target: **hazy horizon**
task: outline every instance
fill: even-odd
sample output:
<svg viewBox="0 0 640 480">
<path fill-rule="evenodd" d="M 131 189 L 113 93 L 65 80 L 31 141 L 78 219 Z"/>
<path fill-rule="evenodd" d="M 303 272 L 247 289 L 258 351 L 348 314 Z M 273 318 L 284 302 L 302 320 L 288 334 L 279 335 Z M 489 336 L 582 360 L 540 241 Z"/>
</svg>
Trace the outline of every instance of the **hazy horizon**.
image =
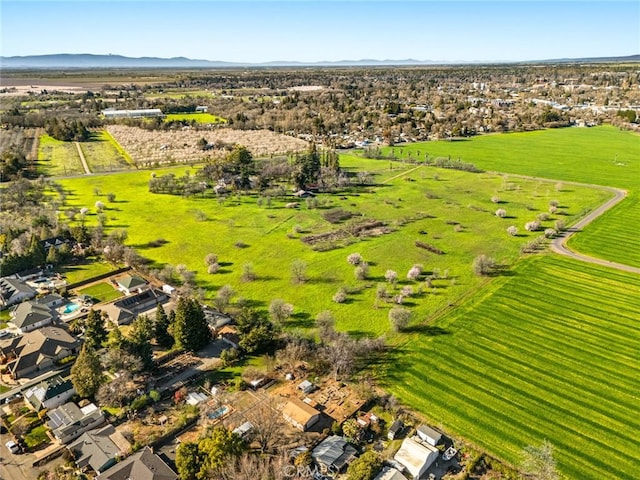
<svg viewBox="0 0 640 480">
<path fill-rule="evenodd" d="M 566 58 L 611 57 L 637 54 L 640 47 L 640 3 L 632 1 L 572 1 L 562 2 L 540 1 L 351 1 L 245 1 L 229 2 L 204 0 L 187 2 L 163 1 L 26 1 L 2 1 L 2 56 L 20 56 L 74 53 L 166 58 L 183 57 L 193 59 L 242 63 L 260 63 L 280 61 L 310 63 L 368 59 L 449 62 L 511 62 Z"/>
</svg>

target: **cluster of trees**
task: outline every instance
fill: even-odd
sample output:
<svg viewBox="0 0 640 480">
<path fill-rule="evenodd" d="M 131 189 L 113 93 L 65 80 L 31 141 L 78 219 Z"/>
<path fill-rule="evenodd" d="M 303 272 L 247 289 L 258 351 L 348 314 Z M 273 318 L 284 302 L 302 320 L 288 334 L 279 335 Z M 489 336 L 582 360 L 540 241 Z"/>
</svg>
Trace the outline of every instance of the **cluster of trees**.
<svg viewBox="0 0 640 480">
<path fill-rule="evenodd" d="M 54 117 L 46 121 L 45 126 L 45 131 L 52 137 L 58 140 L 65 141 L 87 141 L 90 137 L 90 133 L 85 124 L 80 120 L 76 119 L 72 120 L 58 119 Z"/>
<path fill-rule="evenodd" d="M 165 349 L 174 347 L 181 350 L 196 351 L 205 346 L 210 340 L 210 332 L 200 304 L 196 300 L 182 297 L 178 301 L 176 309 L 167 314 L 161 304 L 157 309 L 155 319 L 143 315 L 138 317 L 132 322 L 130 332 L 125 338 L 117 326 L 113 325 L 109 332 L 106 327 L 106 316 L 96 310 L 91 310 L 86 318 L 74 322 L 71 326 L 76 332 L 83 332 L 85 341 L 81 351 L 71 370 L 71 378 L 76 390 L 81 397 L 95 397 L 105 405 L 122 406 L 135 398 L 137 388 L 143 384 L 145 374 L 153 371 L 155 367 L 153 359 L 153 342 Z M 115 374 L 113 380 L 107 382 L 104 373 L 105 369 Z"/>
</svg>

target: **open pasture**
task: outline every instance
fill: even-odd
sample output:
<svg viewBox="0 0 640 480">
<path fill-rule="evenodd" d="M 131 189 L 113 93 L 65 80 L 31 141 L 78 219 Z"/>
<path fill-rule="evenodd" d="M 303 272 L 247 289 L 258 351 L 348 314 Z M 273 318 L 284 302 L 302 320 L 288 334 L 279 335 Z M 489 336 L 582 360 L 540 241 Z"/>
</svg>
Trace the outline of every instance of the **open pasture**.
<svg viewBox="0 0 640 480">
<path fill-rule="evenodd" d="M 57 140 L 45 134 L 40 137 L 38 155 L 38 172 L 48 176 L 65 176 L 83 174 L 84 172 L 77 149 L 74 142 L 65 142 Z"/>
<path fill-rule="evenodd" d="M 157 266 L 183 264 L 196 273 L 198 283 L 211 299 L 221 285 L 230 284 L 242 296 L 265 308 L 273 298 L 282 298 L 295 306 L 296 313 L 290 327 L 309 328 L 318 312 L 329 308 L 335 313 L 340 328 L 362 335 L 377 335 L 390 329 L 387 314 L 391 304 L 383 302 L 375 308 L 377 283 L 385 283 L 384 274 L 390 268 L 398 273 L 399 284 L 387 287 L 392 297 L 404 286 L 412 287 L 415 294 L 404 303 L 413 310 L 416 323 L 429 318 L 480 284 L 470 268 L 473 258 L 482 253 L 495 257 L 501 264 L 509 265 L 518 257 L 521 245 L 537 236 L 541 232 L 525 232 L 524 224 L 547 210 L 550 200 L 557 200 L 564 207 L 542 225 L 551 228 L 558 217 L 570 222 L 585 209 L 600 204 L 609 194 L 588 188 L 578 188 L 556 193 L 552 183 L 515 179 L 506 191 L 503 177 L 495 174 L 476 174 L 384 161 L 364 160 L 344 155 L 342 163 L 348 173 L 368 170 L 377 185 L 358 188 L 344 194 L 318 195 L 316 208 L 301 200 L 297 209 L 285 208 L 285 204 L 296 200 L 291 196 L 271 199 L 230 195 L 223 201 L 212 194 L 188 198 L 148 193 L 150 171 L 142 171 L 62 181 L 68 192 L 66 207 L 89 208 L 88 223 L 95 222 L 94 203 L 104 197 L 94 195 L 94 189 L 104 192 L 117 192 L 117 201 L 106 203 L 107 229 L 127 229 L 129 243 Z M 377 231 L 362 237 L 343 235 L 349 224 L 366 221 L 381 221 L 388 233 Z M 347 264 L 346 256 L 354 252 L 360 252 L 371 267 L 366 280 L 356 280 L 353 267 Z M 308 282 L 292 288 L 290 267 L 297 258 L 308 264 Z M 331 225 L 323 215 L 338 208 L 355 215 L 350 220 Z M 221 270 L 213 275 L 206 272 L 204 257 L 209 253 L 218 254 Z M 419 282 L 409 282 L 405 276 L 413 264 L 422 264 L 425 273 Z M 335 233 L 334 238 L 306 244 L 302 238 L 328 232 Z M 244 264 L 251 264 L 257 277 L 255 281 L 242 283 Z M 349 292 L 346 303 L 336 304 L 331 298 L 343 286 Z M 177 167 L 170 170 L 181 177 L 187 170 L 193 175 L 197 169 Z M 515 224 L 520 232 L 516 237 L 508 236 L 506 228 Z M 417 245 L 417 241 L 444 252 L 439 255 Z M 506 218 L 498 218 L 494 213 L 499 207 L 507 210 Z M 425 284 L 425 275 L 434 276 L 431 287 Z M 159 176 L 168 170 L 154 172 Z M 495 195 L 501 203 L 492 202 Z"/>
<path fill-rule="evenodd" d="M 462 140 L 427 142 L 384 148 L 384 152 L 402 158 L 409 157 L 423 161 L 427 154 L 431 157 L 447 157 L 473 163 L 481 169 L 562 180 L 610 186 L 626 189 L 630 196 L 620 205 L 600 218 L 573 239 L 569 245 L 587 254 L 638 267 L 640 263 L 640 238 L 637 234 L 637 220 L 640 216 L 640 203 L 636 197 L 640 191 L 640 136 L 634 132 L 622 131 L 610 125 L 590 128 L 555 129 L 531 132 L 481 136 Z M 568 185 L 558 185 L 562 189 L 574 188 Z"/>
<path fill-rule="evenodd" d="M 125 151 L 115 141 L 108 132 L 104 130 L 91 132 L 91 141 L 79 143 L 91 172 L 96 173 L 126 169 L 131 167 L 129 158 Z"/>
<path fill-rule="evenodd" d="M 200 124 L 211 124 L 226 123 L 226 120 L 224 118 L 208 113 L 179 113 L 177 114 L 167 114 L 165 117 L 165 121 L 186 121 L 190 122 L 193 121 Z"/>
<path fill-rule="evenodd" d="M 440 425 L 453 434 L 468 438 L 494 455 L 517 464 L 523 447 L 547 439 L 554 445 L 560 471 L 570 479 L 634 478 L 640 469 L 637 436 L 640 426 L 637 395 L 640 388 L 637 354 L 640 349 L 640 280 L 639 276 L 549 255 L 519 261 L 513 276 L 496 279 L 461 307 L 405 338 L 390 361 L 384 385 L 403 401 L 422 412 L 436 425 Z"/>
</svg>

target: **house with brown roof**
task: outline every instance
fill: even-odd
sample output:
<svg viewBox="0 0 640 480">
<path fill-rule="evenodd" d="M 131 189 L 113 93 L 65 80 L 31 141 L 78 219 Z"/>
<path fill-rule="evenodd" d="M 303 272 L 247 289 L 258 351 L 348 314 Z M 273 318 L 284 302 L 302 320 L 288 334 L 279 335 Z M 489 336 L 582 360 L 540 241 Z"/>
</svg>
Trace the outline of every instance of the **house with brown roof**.
<svg viewBox="0 0 640 480">
<path fill-rule="evenodd" d="M 7 369 L 14 379 L 22 378 L 36 372 L 40 373 L 51 369 L 56 362 L 71 355 L 76 355 L 80 349 L 80 342 L 69 334 L 65 329 L 59 327 L 47 326 L 27 333 L 20 337 L 14 338 L 10 342 L 0 349 L 0 361 L 7 364 Z"/>
<path fill-rule="evenodd" d="M 177 480 L 178 476 L 150 447 L 145 446 L 142 450 L 111 467 L 99 475 L 95 480 L 128 480 L 132 479 L 139 480 Z"/>
<path fill-rule="evenodd" d="M 318 421 L 320 417 L 320 412 L 306 403 L 296 398 L 291 398 L 284 407 L 282 411 L 284 418 L 296 428 L 302 431 L 306 431 Z"/>
<path fill-rule="evenodd" d="M 100 428 L 85 432 L 74 442 L 68 446 L 69 451 L 73 454 L 77 466 L 84 471 L 88 466 L 97 473 L 104 472 L 115 464 L 119 458 L 123 457 L 127 454 L 131 447 L 130 443 L 110 424 Z M 138 477 L 131 477 L 137 480 Z"/>
</svg>

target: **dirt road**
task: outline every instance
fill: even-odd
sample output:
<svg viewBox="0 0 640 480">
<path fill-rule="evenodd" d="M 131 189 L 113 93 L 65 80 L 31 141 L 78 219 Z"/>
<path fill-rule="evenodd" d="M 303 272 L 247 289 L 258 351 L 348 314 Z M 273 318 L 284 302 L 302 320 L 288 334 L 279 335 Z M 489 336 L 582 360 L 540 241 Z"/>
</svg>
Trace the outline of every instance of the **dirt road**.
<svg viewBox="0 0 640 480">
<path fill-rule="evenodd" d="M 86 161 L 84 154 L 79 143 L 80 142 L 74 142 L 76 146 L 80 159 L 86 174 L 88 175 L 92 173 L 91 172 Z"/>
</svg>

